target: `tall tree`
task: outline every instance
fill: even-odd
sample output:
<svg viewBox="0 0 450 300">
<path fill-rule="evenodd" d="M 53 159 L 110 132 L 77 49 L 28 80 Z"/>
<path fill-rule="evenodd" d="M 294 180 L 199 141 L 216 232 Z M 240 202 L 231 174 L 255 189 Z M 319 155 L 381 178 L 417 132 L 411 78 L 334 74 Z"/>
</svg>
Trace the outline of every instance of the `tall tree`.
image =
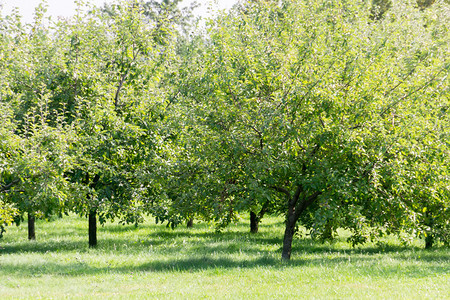
<svg viewBox="0 0 450 300">
<path fill-rule="evenodd" d="M 76 116 L 74 125 L 77 129 L 80 140 L 78 159 L 78 167 L 72 171 L 71 176 L 74 181 L 85 186 L 87 191 L 85 200 L 73 202 L 74 211 L 89 217 L 89 245 L 94 248 L 97 244 L 96 231 L 97 216 L 102 224 L 108 219 L 118 218 L 124 222 L 140 222 L 139 197 L 140 192 L 145 189 L 145 184 L 139 181 L 139 172 L 145 164 L 151 165 L 151 161 L 158 143 L 158 134 L 155 125 L 158 120 L 157 114 L 160 106 L 156 84 L 163 69 L 164 61 L 164 54 L 159 44 L 147 38 L 155 33 L 154 22 L 149 22 L 137 6 L 125 1 L 114 7 L 113 13 L 108 15 L 97 9 L 92 10 L 88 15 L 80 15 L 76 17 L 76 26 L 72 27 L 72 37 L 71 48 L 68 54 L 71 64 L 71 84 L 73 88 L 73 97 L 77 103 L 74 114 Z"/>
<path fill-rule="evenodd" d="M 61 112 L 52 100 L 57 88 L 54 84 L 61 73 L 63 62 L 60 58 L 61 52 L 61 44 L 51 38 L 49 25 L 44 22 L 45 7 L 41 5 L 36 9 L 34 22 L 30 24 L 22 24 L 19 16 L 15 14 L 3 20 L 1 42 L 3 50 L 0 62 L 2 66 L 1 79 L 4 84 L 0 92 L 0 106 L 6 113 L 4 120 L 7 137 L 4 141 L 11 142 L 9 149 L 3 156 L 8 167 L 1 170 L 0 178 L 4 200 L 14 205 L 19 210 L 21 220 L 24 213 L 28 214 L 29 234 L 29 239 L 35 239 L 34 218 L 45 218 L 62 212 L 71 186 L 63 174 L 70 168 L 71 162 L 70 155 L 72 145 L 75 139 L 73 132 L 62 117 Z"/>
<path fill-rule="evenodd" d="M 408 155 L 400 155 L 404 139 L 415 146 L 420 143 L 408 138 L 414 132 L 425 132 L 410 126 L 411 122 L 423 123 L 439 110 L 444 99 L 433 97 L 446 81 L 449 69 L 447 49 L 429 27 L 423 26 L 426 18 L 414 7 L 396 6 L 398 19 L 381 20 L 382 24 L 370 22 L 370 8 L 358 3 L 319 1 L 282 1 L 284 2 L 250 3 L 216 19 L 209 30 L 210 41 L 191 87 L 197 91 L 186 95 L 188 115 L 194 115 L 201 141 L 192 153 L 203 161 L 208 179 L 199 182 L 211 195 L 205 203 L 212 208 L 228 207 L 227 212 L 249 204 L 245 199 L 271 200 L 286 215 L 282 257 L 290 259 L 295 228 L 299 219 L 312 230 L 314 236 L 330 237 L 338 226 L 351 229 L 353 233 L 351 240 L 356 243 L 366 240 L 371 228 L 399 230 L 415 213 L 407 209 L 407 203 L 417 203 L 416 199 L 404 199 L 389 182 L 397 171 L 418 166 Z M 442 144 L 445 137 L 441 135 L 432 137 L 433 143 Z M 445 23 L 435 20 L 434 27 L 444 31 Z M 403 180 L 412 184 L 417 179 L 405 176 Z M 394 168 L 380 176 L 380 170 Z M 438 202 L 447 203 L 448 198 L 443 197 Z M 407 23 L 401 16 L 411 16 Z M 253 194 L 259 197 L 238 197 Z M 418 108 L 414 114 L 410 107 Z"/>
<path fill-rule="evenodd" d="M 72 42 L 69 54 L 71 65 L 71 84 L 74 88 L 73 97 L 76 101 L 76 123 L 81 141 L 79 157 L 79 168 L 73 170 L 72 178 L 85 186 L 88 192 L 84 201 L 74 202 L 74 209 L 81 214 L 89 216 L 91 226 L 90 245 L 96 246 L 95 227 L 97 215 L 102 224 L 107 219 L 119 218 L 122 222 L 138 223 L 144 210 L 150 210 L 155 196 L 160 193 L 159 171 L 163 160 L 166 139 L 172 134 L 165 126 L 166 94 L 163 78 L 170 66 L 178 19 L 170 20 L 166 18 L 177 11 L 175 4 L 161 5 L 155 15 L 149 15 L 142 1 L 120 1 L 108 7 L 101 9 L 94 9 L 87 15 L 81 15 L 76 18 L 77 25 L 72 28 Z"/>
</svg>

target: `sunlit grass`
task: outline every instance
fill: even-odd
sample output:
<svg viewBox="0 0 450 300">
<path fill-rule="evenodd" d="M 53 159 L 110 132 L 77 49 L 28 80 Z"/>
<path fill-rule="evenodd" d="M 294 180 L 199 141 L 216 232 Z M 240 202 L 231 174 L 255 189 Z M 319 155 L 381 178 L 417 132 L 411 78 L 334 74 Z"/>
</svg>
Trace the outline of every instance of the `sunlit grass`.
<svg viewBox="0 0 450 300">
<path fill-rule="evenodd" d="M 450 299 L 450 252 L 448 248 L 439 248 L 429 251 L 422 250 L 421 240 L 405 247 L 394 238 L 387 239 L 381 247 L 374 244 L 353 248 L 344 240 L 345 233 L 334 243 L 321 244 L 306 237 L 295 240 L 291 262 L 282 262 L 280 245 L 283 232 L 282 218 L 265 218 L 257 235 L 248 233 L 248 220 L 232 225 L 219 234 L 203 222 L 190 229 L 179 227 L 174 230 L 148 222 L 138 227 L 109 224 L 99 228 L 99 245 L 97 249 L 89 249 L 87 245 L 87 221 L 73 216 L 50 222 L 38 221 L 37 226 L 37 242 L 27 241 L 26 226 L 10 227 L 0 243 L 0 299 L 33 298 L 114 298 L 215 299 L 219 298 L 252 299 L 258 298 L 271 299 L 358 299 L 362 298 L 399 299 Z"/>
</svg>

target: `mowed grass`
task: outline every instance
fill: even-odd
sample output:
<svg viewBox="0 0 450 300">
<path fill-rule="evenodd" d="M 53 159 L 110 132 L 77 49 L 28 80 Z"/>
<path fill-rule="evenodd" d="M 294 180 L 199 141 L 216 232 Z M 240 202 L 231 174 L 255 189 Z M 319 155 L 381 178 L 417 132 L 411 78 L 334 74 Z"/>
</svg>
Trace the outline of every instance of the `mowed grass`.
<svg viewBox="0 0 450 300">
<path fill-rule="evenodd" d="M 230 299 L 450 299 L 450 250 L 442 247 L 431 250 L 422 250 L 422 241 L 415 241 L 411 246 L 404 246 L 395 238 L 388 239 L 380 246 L 369 244 L 354 249 L 345 242 L 345 231 L 335 243 L 321 244 L 307 237 L 297 238 L 294 242 L 291 262 L 281 262 L 281 241 L 283 233 L 283 219 L 274 217 L 265 218 L 260 226 L 260 234 L 249 234 L 248 219 L 230 226 L 221 233 L 215 233 L 214 229 L 203 223 L 197 224 L 191 230 L 181 226 L 173 230 L 149 221 L 139 227 L 108 224 L 98 230 L 99 245 L 97 249 L 89 249 L 87 245 L 87 220 L 72 216 L 50 222 L 37 221 L 37 242 L 28 242 L 26 224 L 16 227 L 9 227 L 5 236 L 0 241 L 0 299 L 62 299 Z"/>
</svg>

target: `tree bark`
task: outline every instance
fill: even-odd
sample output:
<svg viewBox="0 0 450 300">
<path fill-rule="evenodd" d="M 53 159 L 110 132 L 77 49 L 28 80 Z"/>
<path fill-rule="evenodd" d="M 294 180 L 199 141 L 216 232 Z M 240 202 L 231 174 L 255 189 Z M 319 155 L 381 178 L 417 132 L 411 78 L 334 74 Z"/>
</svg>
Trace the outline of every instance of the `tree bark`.
<svg viewBox="0 0 450 300">
<path fill-rule="evenodd" d="M 28 239 L 30 240 L 34 240 L 36 239 L 35 230 L 35 217 L 32 213 L 28 213 Z"/>
<path fill-rule="evenodd" d="M 88 215 L 88 222 L 89 248 L 93 248 L 97 247 L 97 209 L 95 208 L 91 208 Z M 88 172 L 86 175 L 85 183 L 88 184 L 90 188 L 95 189 L 96 186 L 100 178 L 100 174 L 96 174 L 93 179 L 92 183 L 88 183 L 90 182 L 90 177 Z M 87 195 L 88 201 L 92 200 L 92 196 L 93 195 L 89 194 Z"/>
<path fill-rule="evenodd" d="M 253 233 L 257 233 L 259 228 L 259 221 L 257 215 L 253 212 L 251 210 L 250 215 L 250 232 Z"/>
<path fill-rule="evenodd" d="M 193 227 L 194 219 L 195 218 L 190 218 L 189 220 L 188 218 L 187 225 L 186 223 L 187 228 L 192 228 Z"/>
<path fill-rule="evenodd" d="M 430 249 L 433 247 L 434 239 L 432 232 L 433 228 L 433 219 L 429 211 L 426 211 L 425 216 L 425 224 L 430 227 L 430 232 L 428 232 L 426 237 L 425 240 L 425 249 Z"/>
<path fill-rule="evenodd" d="M 293 217 L 289 216 L 288 216 L 286 221 L 286 225 L 284 237 L 283 241 L 282 260 L 290 260 L 292 247 L 293 237 L 294 237 L 296 221 L 291 218 Z"/>
<path fill-rule="evenodd" d="M 96 210 L 91 210 L 88 216 L 89 220 L 89 229 L 88 227 L 89 235 L 89 247 L 92 248 L 93 248 L 97 247 L 97 221 Z"/>
<path fill-rule="evenodd" d="M 267 211 L 268 211 L 268 206 L 269 208 L 270 204 L 268 201 L 264 203 L 259 213 L 257 214 L 251 211 L 250 214 L 250 232 L 253 233 L 258 233 L 259 229 L 259 224 Z"/>
<path fill-rule="evenodd" d="M 290 260 L 291 254 L 293 237 L 295 232 L 296 219 L 295 218 L 295 203 L 293 200 L 289 201 L 288 213 L 286 219 L 286 226 L 283 241 L 282 260 Z"/>
<path fill-rule="evenodd" d="M 430 234 L 426 236 L 425 241 L 425 249 L 431 249 L 433 247 L 434 239 L 432 235 Z"/>
<path fill-rule="evenodd" d="M 286 225 L 284 237 L 283 241 L 282 260 L 290 260 L 291 254 L 293 237 L 294 237 L 296 223 L 300 216 L 319 196 L 322 192 L 315 192 L 308 197 L 304 197 L 299 201 L 300 196 L 303 191 L 303 186 L 298 186 L 296 191 L 293 197 L 289 199 L 288 204 L 288 212 L 286 218 Z"/>
<path fill-rule="evenodd" d="M 286 218 L 286 226 L 283 241 L 282 260 L 290 260 L 291 253 L 292 247 L 292 243 L 295 230 L 295 225 L 299 215 L 296 209 L 297 203 L 299 199 L 300 195 L 303 190 L 303 186 L 298 186 L 294 195 L 291 198 L 291 194 L 285 189 L 281 188 L 277 188 L 277 190 L 284 193 L 288 202 L 288 212 Z"/>
</svg>

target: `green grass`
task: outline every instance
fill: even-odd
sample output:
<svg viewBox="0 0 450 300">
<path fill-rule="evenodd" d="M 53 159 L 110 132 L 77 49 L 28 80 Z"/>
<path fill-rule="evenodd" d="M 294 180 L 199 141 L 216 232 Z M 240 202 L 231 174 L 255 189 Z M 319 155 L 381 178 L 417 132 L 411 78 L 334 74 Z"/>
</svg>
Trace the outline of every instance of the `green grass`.
<svg viewBox="0 0 450 300">
<path fill-rule="evenodd" d="M 266 218 L 260 226 L 260 233 L 253 235 L 248 232 L 248 220 L 231 226 L 219 235 L 206 224 L 197 224 L 191 229 L 180 227 L 173 230 L 149 222 L 139 227 L 108 224 L 99 228 L 99 246 L 96 250 L 87 248 L 87 220 L 72 216 L 51 222 L 37 221 L 37 241 L 29 243 L 25 224 L 19 227 L 10 227 L 0 243 L 0 299 L 56 299 L 66 298 L 137 299 L 300 299 L 450 299 L 450 252 L 448 248 L 439 248 L 428 251 L 421 249 L 421 241 L 416 241 L 412 246 L 404 247 L 394 238 L 385 241 L 382 248 L 370 243 L 358 248 L 352 248 L 345 241 L 345 233 L 333 244 L 320 244 L 308 238 L 296 239 L 293 246 L 293 254 L 290 262 L 282 262 L 280 245 L 283 232 L 283 223 L 281 218 Z"/>
</svg>

